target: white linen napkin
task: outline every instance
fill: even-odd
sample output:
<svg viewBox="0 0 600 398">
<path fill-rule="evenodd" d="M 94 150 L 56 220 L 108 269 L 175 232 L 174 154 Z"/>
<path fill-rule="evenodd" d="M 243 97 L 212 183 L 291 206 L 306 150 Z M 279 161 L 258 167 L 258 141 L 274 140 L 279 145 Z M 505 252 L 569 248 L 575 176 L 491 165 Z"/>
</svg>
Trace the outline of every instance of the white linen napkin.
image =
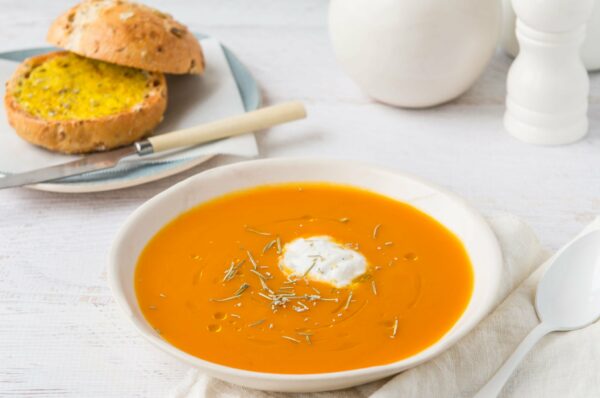
<svg viewBox="0 0 600 398">
<path fill-rule="evenodd" d="M 539 322 L 534 307 L 535 288 L 545 266 L 540 266 L 547 257 L 532 230 L 519 219 L 511 215 L 504 214 L 492 217 L 489 221 L 499 240 L 504 256 L 504 266 L 501 293 L 497 299 L 498 303 L 506 299 L 468 335 L 451 348 L 433 360 L 388 379 L 345 390 L 311 394 L 287 394 L 250 390 L 209 377 L 194 369 L 190 370 L 184 379 L 171 393 L 171 398 L 226 398 L 241 397 L 264 398 L 268 397 L 339 398 L 369 397 L 374 398 L 435 398 L 472 397 L 495 372 L 527 334 Z M 545 337 L 526 358 L 502 392 L 501 397 L 600 397 L 600 322 L 587 328 L 569 333 L 554 333 Z M 584 232 L 600 228 L 600 217 L 586 228 Z"/>
<path fill-rule="evenodd" d="M 158 126 L 154 134 L 160 134 L 194 126 L 211 121 L 244 112 L 244 106 L 234 78 L 220 43 L 214 38 L 201 39 L 203 51 L 206 61 L 206 69 L 203 75 L 168 76 L 168 105 L 163 122 Z M 78 157 L 50 152 L 30 144 L 19 137 L 9 125 L 4 108 L 0 105 L 0 172 L 17 173 L 67 162 Z M 122 160 L 119 169 L 129 167 L 133 164 L 167 162 L 200 157 L 207 155 L 222 154 L 246 157 L 256 156 L 258 151 L 254 135 L 250 133 L 195 147 L 169 151 L 140 158 L 134 155 Z M 0 59 L 0 82 L 8 80 L 18 65 L 16 62 Z M 4 98 L 4 84 L 0 88 L 0 98 Z"/>
</svg>

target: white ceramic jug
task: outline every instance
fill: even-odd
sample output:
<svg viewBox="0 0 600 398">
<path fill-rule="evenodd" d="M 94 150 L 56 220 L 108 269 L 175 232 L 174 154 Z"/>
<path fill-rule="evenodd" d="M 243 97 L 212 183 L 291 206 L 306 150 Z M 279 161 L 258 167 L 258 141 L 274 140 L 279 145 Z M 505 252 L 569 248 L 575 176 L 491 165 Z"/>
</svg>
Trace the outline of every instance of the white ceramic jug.
<svg viewBox="0 0 600 398">
<path fill-rule="evenodd" d="M 582 46 L 581 51 L 582 60 L 588 71 L 593 71 L 600 70 L 600 0 L 595 0 L 594 8 L 591 17 L 587 22 L 586 31 L 586 37 Z M 512 6 L 511 0 L 503 0 L 503 21 L 501 41 L 501 45 L 504 51 L 514 57 L 518 54 L 519 48 L 515 33 L 515 22 L 516 18 L 514 10 Z"/>
<path fill-rule="evenodd" d="M 369 95 L 380 101 L 401 107 L 428 107 L 451 100 L 466 91 L 480 75 L 494 52 L 501 25 L 501 0 L 331 0 L 329 19 L 330 34 L 336 56 L 339 62 L 352 79 Z"/>
</svg>

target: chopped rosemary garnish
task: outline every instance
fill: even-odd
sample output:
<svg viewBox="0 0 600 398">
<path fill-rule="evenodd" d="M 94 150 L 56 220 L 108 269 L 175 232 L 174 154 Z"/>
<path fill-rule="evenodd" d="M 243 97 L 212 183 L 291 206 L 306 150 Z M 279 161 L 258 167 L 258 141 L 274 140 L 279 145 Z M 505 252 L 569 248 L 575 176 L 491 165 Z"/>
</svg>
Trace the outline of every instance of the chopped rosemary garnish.
<svg viewBox="0 0 600 398">
<path fill-rule="evenodd" d="M 321 293 L 316 287 L 312 287 L 311 285 L 311 289 L 317 293 L 319 296 Z"/>
<path fill-rule="evenodd" d="M 236 318 L 240 319 L 241 317 L 239 314 L 231 313 L 230 312 L 230 316 Z"/>
<path fill-rule="evenodd" d="M 277 236 L 276 239 L 277 254 L 281 254 L 282 253 L 282 249 L 281 240 L 279 236 Z"/>
<path fill-rule="evenodd" d="M 209 300 L 216 302 L 221 302 L 230 301 L 239 298 L 250 286 L 249 284 L 245 283 L 243 283 L 233 295 L 228 297 L 222 298 L 212 298 Z"/>
<path fill-rule="evenodd" d="M 298 295 L 293 292 L 287 293 L 277 293 L 269 292 L 269 295 L 259 292 L 258 294 L 262 297 L 270 301 L 271 301 L 271 308 L 275 313 L 279 307 L 286 307 L 288 303 L 292 300 L 303 300 L 314 301 L 318 300 L 325 301 L 331 301 L 338 302 L 338 298 L 324 298 L 317 295 L 312 295 L 306 294 L 302 295 Z M 297 302 L 301 305 L 291 307 L 298 312 L 302 312 L 308 310 L 309 308 L 305 303 Z"/>
<path fill-rule="evenodd" d="M 280 336 L 283 338 L 290 341 L 298 344 L 302 342 L 301 341 L 292 337 L 288 336 Z"/>
<path fill-rule="evenodd" d="M 342 217 L 344 218 L 340 218 L 338 221 L 342 223 L 346 223 L 351 220 L 347 217 Z"/>
<path fill-rule="evenodd" d="M 348 297 L 344 306 L 344 310 L 348 310 L 348 309 L 350 305 L 352 300 L 353 293 L 351 290 L 348 296 Z"/>
<path fill-rule="evenodd" d="M 267 320 L 264 319 L 260 319 L 262 320 L 258 320 L 249 324 L 248 326 L 250 327 L 254 327 L 258 326 L 262 324 Z"/>
<path fill-rule="evenodd" d="M 246 231 L 250 232 L 263 236 L 272 236 L 272 234 L 271 233 L 258 230 L 247 225 L 244 226 L 244 227 Z"/>
<path fill-rule="evenodd" d="M 389 241 L 388 241 L 384 243 L 385 246 L 389 246 L 388 247 L 393 245 L 393 242 Z"/>
<path fill-rule="evenodd" d="M 380 227 L 381 229 L 381 224 L 377 224 L 374 228 L 373 230 L 372 237 L 374 239 L 376 239 L 378 235 L 379 231 Z"/>
<path fill-rule="evenodd" d="M 375 280 L 371 281 L 371 285 L 372 291 L 374 295 L 377 295 L 377 289 L 375 281 L 373 281 Z"/>
</svg>

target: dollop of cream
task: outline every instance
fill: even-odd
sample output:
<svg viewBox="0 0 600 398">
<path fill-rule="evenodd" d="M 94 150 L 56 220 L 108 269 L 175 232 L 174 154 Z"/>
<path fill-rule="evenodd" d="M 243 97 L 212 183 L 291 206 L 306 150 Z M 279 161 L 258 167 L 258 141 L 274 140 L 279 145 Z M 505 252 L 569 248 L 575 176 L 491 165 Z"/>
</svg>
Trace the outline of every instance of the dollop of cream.
<svg viewBox="0 0 600 398">
<path fill-rule="evenodd" d="M 315 236 L 307 238 L 298 238 L 285 244 L 279 259 L 279 266 L 285 272 L 298 278 L 304 277 L 313 280 L 328 283 L 338 288 L 345 287 L 351 284 L 353 280 L 367 271 L 368 264 L 366 259 L 361 253 L 339 243 L 329 236 Z"/>
</svg>

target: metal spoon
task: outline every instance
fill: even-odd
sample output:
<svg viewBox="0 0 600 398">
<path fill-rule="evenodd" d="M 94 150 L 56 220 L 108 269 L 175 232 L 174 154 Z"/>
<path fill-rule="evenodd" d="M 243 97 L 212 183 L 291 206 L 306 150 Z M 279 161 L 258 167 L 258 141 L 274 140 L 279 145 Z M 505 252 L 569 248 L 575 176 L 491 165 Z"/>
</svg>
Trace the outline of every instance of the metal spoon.
<svg viewBox="0 0 600 398">
<path fill-rule="evenodd" d="M 570 331 L 585 327 L 595 322 L 600 316 L 600 231 L 593 231 L 582 236 L 574 241 L 557 254 L 543 276 L 538 286 L 536 296 L 536 310 L 541 323 L 529 333 L 509 358 L 483 388 L 473 398 L 492 398 L 498 395 L 514 370 L 529 351 L 542 337 L 551 332 L 558 331 Z"/>
</svg>

